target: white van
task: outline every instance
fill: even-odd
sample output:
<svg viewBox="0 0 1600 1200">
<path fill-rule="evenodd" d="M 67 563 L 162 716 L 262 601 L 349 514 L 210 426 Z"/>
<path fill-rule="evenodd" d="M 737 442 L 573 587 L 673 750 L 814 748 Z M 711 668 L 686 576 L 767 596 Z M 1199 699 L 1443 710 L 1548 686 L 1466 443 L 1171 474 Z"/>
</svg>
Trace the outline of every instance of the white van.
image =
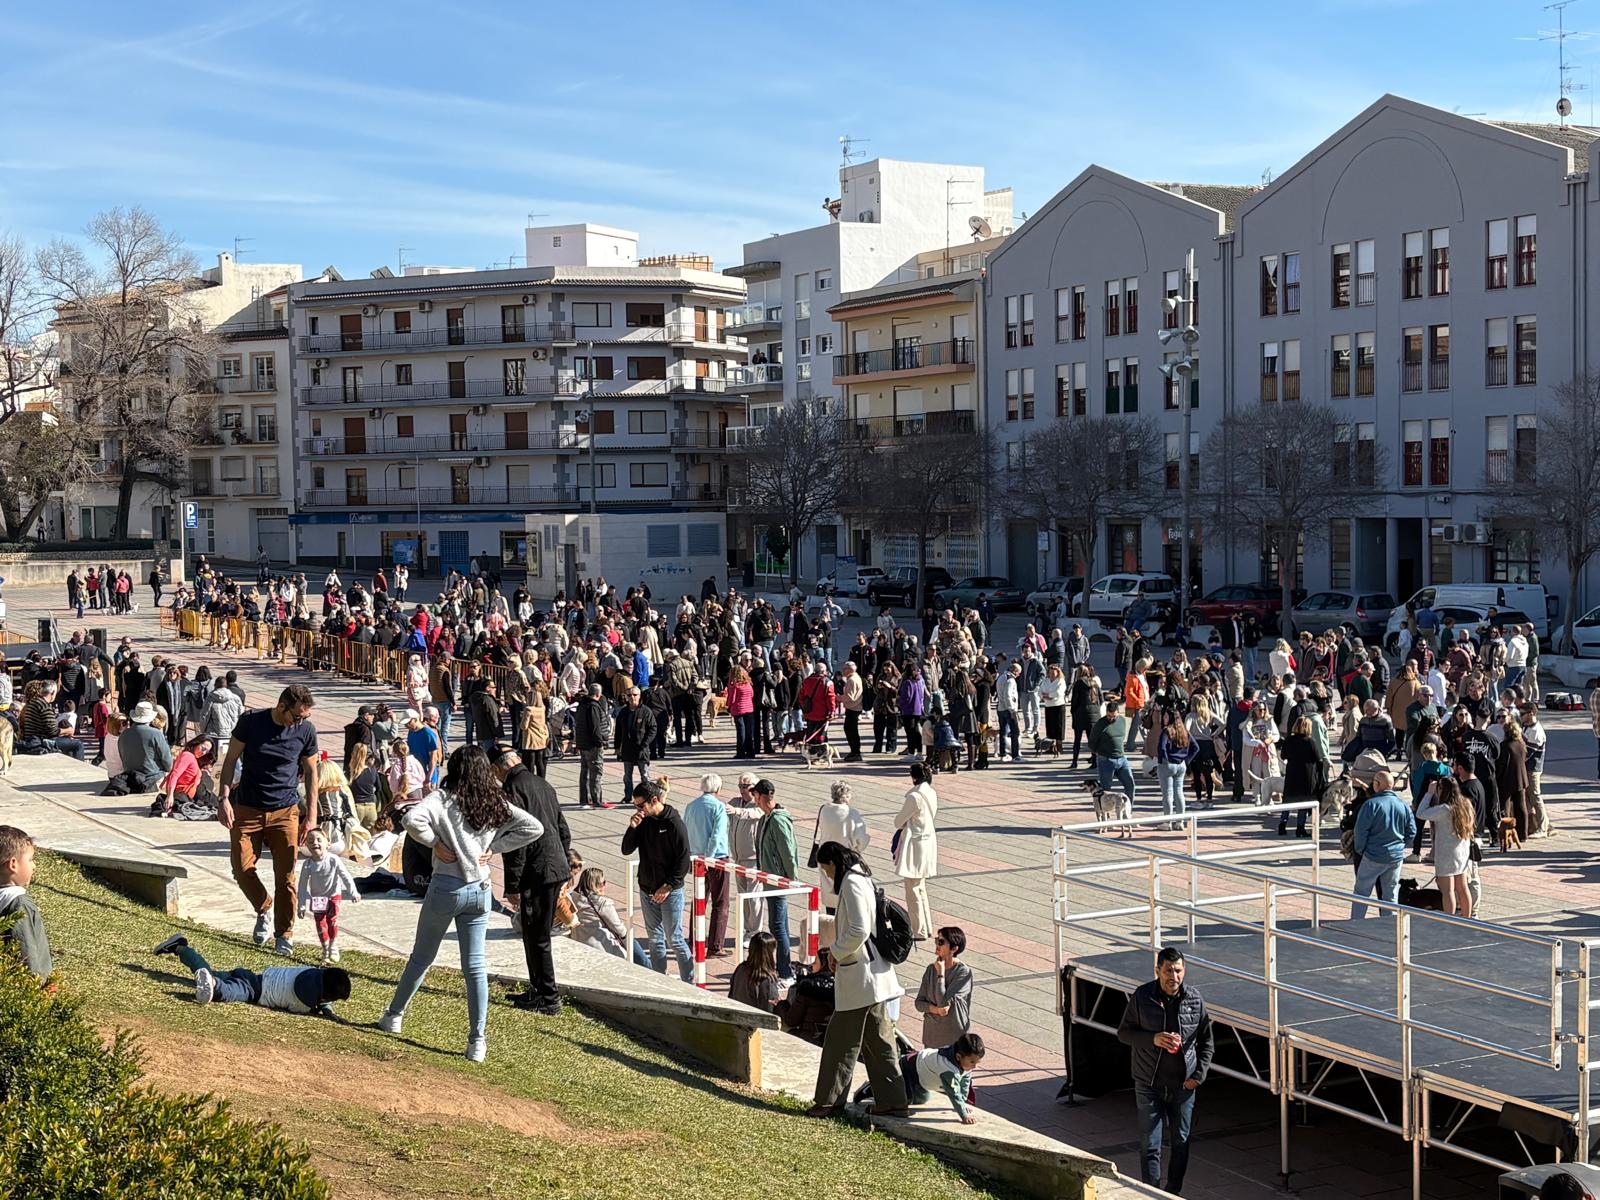
<svg viewBox="0 0 1600 1200">
<path fill-rule="evenodd" d="M 1385 644 L 1389 644 L 1389 637 L 1404 627 L 1409 614 L 1419 609 L 1447 606 L 1462 606 L 1519 610 L 1526 613 L 1542 641 L 1548 638 L 1549 628 L 1547 592 L 1542 584 L 1444 584 L 1420 589 L 1403 604 L 1392 609 L 1386 629 Z"/>
</svg>

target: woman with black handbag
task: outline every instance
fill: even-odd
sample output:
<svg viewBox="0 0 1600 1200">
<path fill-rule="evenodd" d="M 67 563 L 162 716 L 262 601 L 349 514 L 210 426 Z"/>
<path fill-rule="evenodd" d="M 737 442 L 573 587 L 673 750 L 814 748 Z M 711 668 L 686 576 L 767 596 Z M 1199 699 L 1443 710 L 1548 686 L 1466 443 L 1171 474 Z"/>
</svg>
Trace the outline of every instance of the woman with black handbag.
<svg viewBox="0 0 1600 1200">
<path fill-rule="evenodd" d="M 1329 777 L 1329 762 L 1314 738 L 1310 717 L 1300 716 L 1294 723 L 1282 747 L 1284 778 L 1283 798 L 1286 803 L 1309 801 L 1318 801 Z M 1296 837 L 1310 837 L 1307 825 L 1309 809 L 1299 811 Z M 1278 825 L 1279 837 L 1287 834 L 1287 813 L 1281 813 Z"/>
</svg>

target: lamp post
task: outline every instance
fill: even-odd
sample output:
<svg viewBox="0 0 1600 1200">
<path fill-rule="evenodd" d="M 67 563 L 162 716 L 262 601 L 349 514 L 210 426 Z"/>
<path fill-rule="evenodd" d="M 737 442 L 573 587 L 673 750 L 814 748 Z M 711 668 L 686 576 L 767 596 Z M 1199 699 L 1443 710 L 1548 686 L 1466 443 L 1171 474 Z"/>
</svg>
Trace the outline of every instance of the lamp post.
<svg viewBox="0 0 1600 1200">
<path fill-rule="evenodd" d="M 1192 390 L 1196 371 L 1195 350 L 1200 334 L 1193 320 L 1195 277 L 1195 251 L 1191 247 L 1186 253 L 1177 296 L 1164 298 L 1164 312 L 1176 314 L 1178 328 L 1158 330 L 1158 339 L 1164 347 L 1176 338 L 1183 344 L 1182 356 L 1174 362 L 1161 364 L 1160 370 L 1165 378 L 1178 384 L 1182 417 L 1179 467 L 1181 502 L 1180 565 L 1178 622 L 1181 626 L 1186 620 L 1189 596 L 1192 483 L 1190 445 L 1192 433 Z"/>
</svg>

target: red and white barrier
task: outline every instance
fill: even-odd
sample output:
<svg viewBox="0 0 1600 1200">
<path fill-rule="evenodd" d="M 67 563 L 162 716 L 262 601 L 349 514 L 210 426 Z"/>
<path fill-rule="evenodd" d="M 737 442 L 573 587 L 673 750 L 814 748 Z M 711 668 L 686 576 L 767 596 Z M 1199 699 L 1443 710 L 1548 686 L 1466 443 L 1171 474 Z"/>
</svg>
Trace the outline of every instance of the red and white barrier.
<svg viewBox="0 0 1600 1200">
<path fill-rule="evenodd" d="M 808 904 L 806 933 L 801 942 L 800 962 L 809 964 L 818 957 L 821 903 L 820 888 L 722 859 L 711 859 L 696 855 L 692 860 L 693 900 L 690 923 L 695 985 L 706 988 L 706 962 L 709 915 L 707 876 L 710 870 L 724 871 L 735 877 L 753 881 L 758 885 L 755 891 L 740 892 L 730 886 L 728 890 L 728 904 L 735 906 L 736 938 L 740 944 L 738 953 L 743 954 L 743 929 L 742 902 L 747 899 L 775 896 L 806 895 Z"/>
</svg>

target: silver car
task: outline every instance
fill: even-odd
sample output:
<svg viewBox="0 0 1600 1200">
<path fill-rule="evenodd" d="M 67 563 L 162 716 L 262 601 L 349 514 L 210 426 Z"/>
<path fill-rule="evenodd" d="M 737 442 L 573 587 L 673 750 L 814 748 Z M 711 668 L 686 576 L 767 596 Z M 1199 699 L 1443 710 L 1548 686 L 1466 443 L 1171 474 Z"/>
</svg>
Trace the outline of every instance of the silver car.
<svg viewBox="0 0 1600 1200">
<path fill-rule="evenodd" d="M 1342 627 L 1347 633 L 1371 642 L 1382 638 L 1392 609 L 1395 605 L 1394 597 L 1386 593 L 1331 590 L 1311 594 L 1292 610 L 1294 629 L 1315 634 Z"/>
</svg>

